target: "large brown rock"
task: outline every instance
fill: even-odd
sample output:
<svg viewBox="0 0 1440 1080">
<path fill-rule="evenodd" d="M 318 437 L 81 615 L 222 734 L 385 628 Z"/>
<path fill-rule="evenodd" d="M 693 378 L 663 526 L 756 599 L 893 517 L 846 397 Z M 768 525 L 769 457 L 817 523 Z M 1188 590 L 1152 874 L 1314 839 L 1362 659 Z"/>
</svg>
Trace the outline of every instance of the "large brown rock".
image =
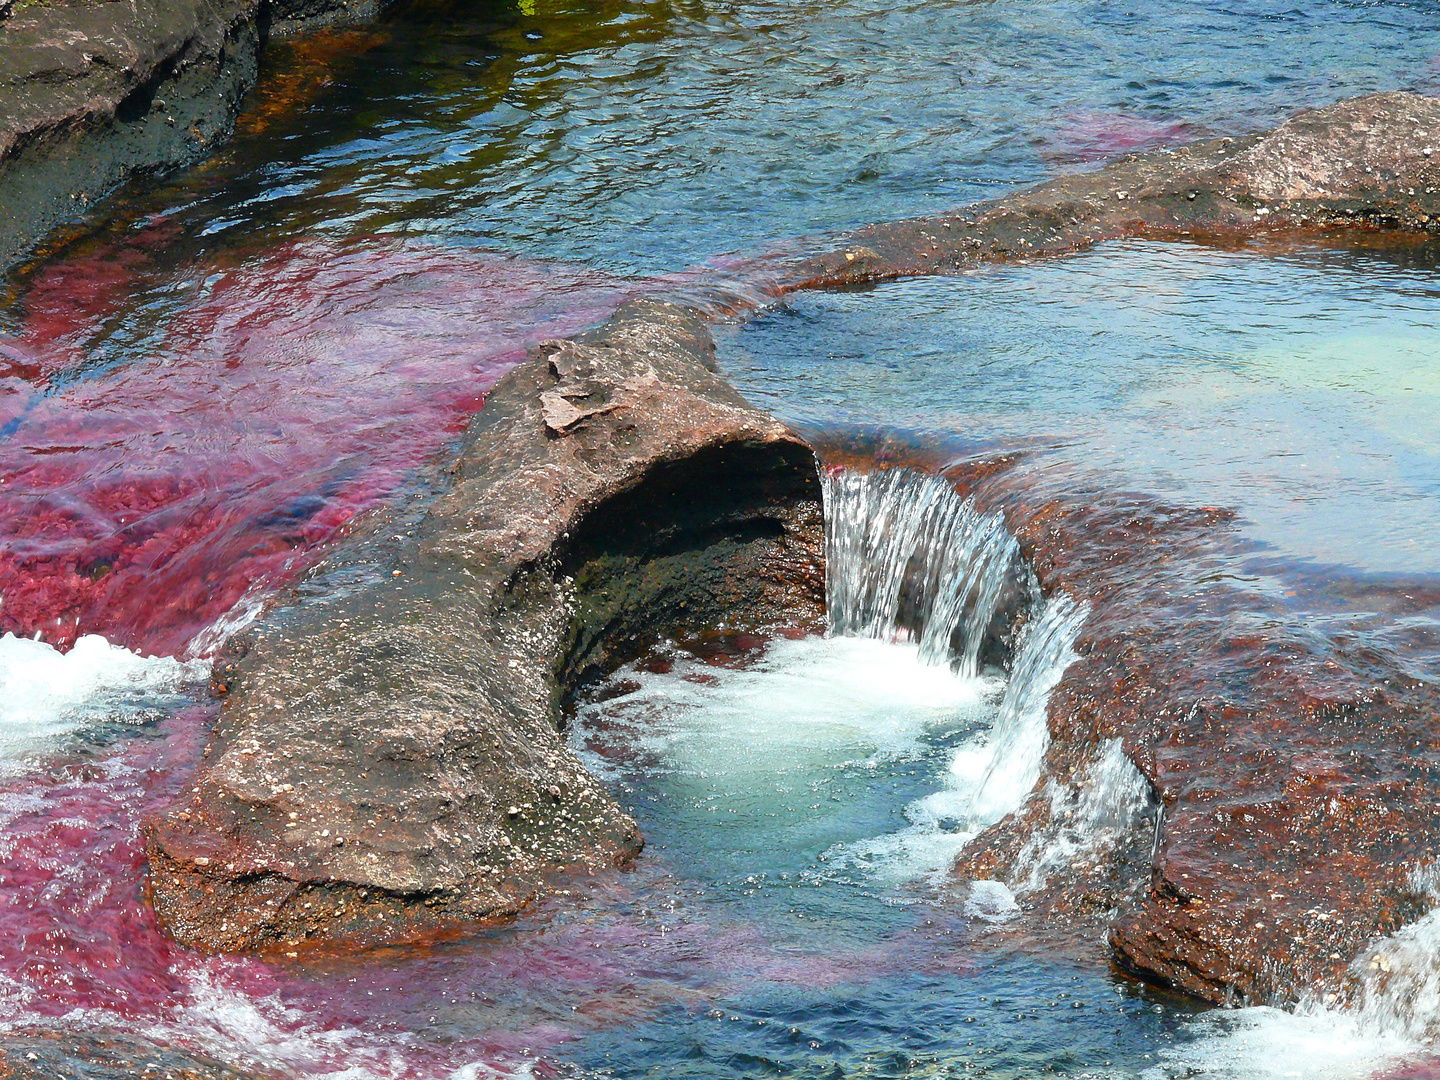
<svg viewBox="0 0 1440 1080">
<path fill-rule="evenodd" d="M 1323 633 L 1275 594 L 1273 578 L 1251 588 L 1216 568 L 1233 567 L 1247 552 L 1232 513 L 1221 508 L 1174 506 L 1143 494 L 1099 488 L 1081 476 L 1028 467 L 1023 456 L 952 465 L 946 475 L 983 508 L 1002 511 L 1047 593 L 1062 591 L 1089 605 L 1073 662 L 1051 695 L 1048 717 L 1051 738 L 1044 773 L 1028 803 L 971 842 L 956 865 L 962 877 L 1027 882 L 1038 840 L 1058 834 L 1103 745 L 1117 738 L 1155 800 L 1104 848 L 1052 866 L 1042 886 L 1025 897 L 1031 920 L 1015 932 L 1107 941 L 1120 965 L 1149 979 L 1211 1001 L 1291 1002 L 1307 994 L 1352 995 L 1370 947 L 1431 908 L 1429 873 L 1440 828 L 1440 697 L 1400 640 L 1384 648 L 1371 636 Z M 1402 622 L 1440 617 L 1440 590 L 1421 581 L 1353 582 L 1302 566 L 1275 572 L 1315 610 Z"/>
<path fill-rule="evenodd" d="M 635 301 L 590 336 L 548 345 L 500 382 L 472 423 L 433 503 L 408 517 L 403 508 L 351 539 L 300 585 L 306 602 L 276 612 L 260 626 L 245 657 L 219 677 L 230 689 L 201 770 L 173 810 L 147 828 L 152 900 L 162 923 L 178 940 L 208 950 L 295 949 L 305 942 L 368 944 L 401 940 L 482 919 L 508 916 L 564 874 L 623 864 L 641 848 L 635 823 L 576 758 L 559 730 L 561 696 L 575 682 L 636 655 L 660 635 L 728 622 L 818 624 L 822 614 L 821 529 L 814 458 L 807 446 L 746 402 L 710 368 L 712 347 L 705 325 L 678 307 Z"/>
</svg>

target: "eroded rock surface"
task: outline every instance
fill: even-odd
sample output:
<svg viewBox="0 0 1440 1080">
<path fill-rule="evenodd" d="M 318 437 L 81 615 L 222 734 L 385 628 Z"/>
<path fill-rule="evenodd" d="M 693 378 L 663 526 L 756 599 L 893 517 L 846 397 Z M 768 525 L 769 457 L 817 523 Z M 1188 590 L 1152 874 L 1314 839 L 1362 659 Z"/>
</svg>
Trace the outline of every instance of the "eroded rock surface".
<svg viewBox="0 0 1440 1080">
<path fill-rule="evenodd" d="M 982 506 L 1002 509 L 1048 594 L 1059 589 L 1086 601 L 1091 611 L 1076 646 L 1078 656 L 1052 694 L 1048 716 L 1052 741 L 1036 797 L 969 845 L 956 870 L 967 878 L 998 878 L 1019 885 L 1035 868 L 1036 845 L 1065 829 L 1075 787 L 1089 782 L 1105 744 L 1118 739 L 1156 801 L 1130 807 L 1131 819 L 1103 850 L 1075 852 L 1053 866 L 1025 903 L 1041 922 L 1103 931 L 1121 964 L 1140 974 L 1211 1001 L 1290 1001 L 1316 989 L 1342 998 L 1353 990 L 1353 963 L 1373 942 L 1423 914 L 1440 821 L 1440 699 L 1403 649 L 1378 647 L 1372 636 L 1323 634 L 1274 594 L 1216 572 L 1246 552 L 1231 513 L 1221 508 L 1171 506 L 1142 494 L 1102 489 L 1071 477 L 1037 476 L 1016 458 L 952 468 L 951 477 Z M 1402 581 L 1341 602 L 1341 610 L 1372 610 L 1402 619 L 1440 617 L 1440 589 Z M 1316 594 L 1325 584 L 1296 579 L 1290 589 Z"/>
<path fill-rule="evenodd" d="M 666 632 L 724 622 L 818 625 L 823 615 L 822 532 L 813 454 L 781 425 L 749 405 L 711 368 L 713 348 L 705 325 L 681 309 L 657 302 L 632 302 L 590 336 L 547 345 L 498 384 L 465 435 L 447 482 L 430 505 L 371 524 L 301 582 L 308 602 L 278 611 L 257 629 L 245 656 L 217 674 L 228 696 L 201 769 L 173 810 L 146 830 L 154 908 L 176 939 L 208 950 L 297 949 L 307 942 L 361 944 L 396 941 L 514 912 L 559 876 L 625 863 L 642 845 L 634 822 L 577 759 L 558 729 L 560 697 L 575 681 L 631 658 Z"/>
</svg>

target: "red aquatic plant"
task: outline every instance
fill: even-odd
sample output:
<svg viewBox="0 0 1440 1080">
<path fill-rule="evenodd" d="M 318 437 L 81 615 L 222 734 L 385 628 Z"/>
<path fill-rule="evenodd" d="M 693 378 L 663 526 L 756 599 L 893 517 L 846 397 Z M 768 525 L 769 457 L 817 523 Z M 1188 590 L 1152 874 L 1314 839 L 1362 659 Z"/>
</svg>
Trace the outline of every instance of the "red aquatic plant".
<svg viewBox="0 0 1440 1080">
<path fill-rule="evenodd" d="M 460 431 L 494 382 L 539 339 L 569 334 L 600 320 L 625 296 L 626 285 L 594 272 L 426 245 L 373 241 L 362 247 L 319 242 L 287 244 L 229 264 L 190 265 L 162 276 L 132 247 L 65 259 L 43 270 L 21 301 L 25 319 L 0 353 L 0 630 L 41 636 L 63 648 L 88 631 L 152 652 L 179 653 L 198 631 L 229 610 L 254 582 L 277 582 L 295 573 L 356 514 L 386 499 Z M 111 323 L 138 320 L 127 299 L 142 282 L 155 296 L 152 325 L 116 330 Z"/>
</svg>

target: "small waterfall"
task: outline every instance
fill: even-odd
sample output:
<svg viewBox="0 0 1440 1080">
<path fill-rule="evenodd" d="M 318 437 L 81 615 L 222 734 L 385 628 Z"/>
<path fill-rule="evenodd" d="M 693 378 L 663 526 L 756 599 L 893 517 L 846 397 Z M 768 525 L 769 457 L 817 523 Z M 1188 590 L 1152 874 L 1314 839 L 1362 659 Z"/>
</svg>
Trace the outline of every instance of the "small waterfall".
<svg viewBox="0 0 1440 1080">
<path fill-rule="evenodd" d="M 887 861 L 902 879 L 944 870 L 967 841 L 1020 806 L 1031 795 L 1040 776 L 1049 739 L 1047 710 L 1049 695 L 1075 657 L 1073 647 L 1088 609 L 1062 593 L 1043 599 L 1037 581 L 998 514 L 982 514 L 943 479 L 900 468 L 868 473 L 834 470 L 821 471 L 826 518 L 827 600 L 831 635 L 887 639 L 908 638 L 918 643 L 921 660 L 937 665 L 949 664 L 962 678 L 978 675 L 987 642 L 1022 628 L 1011 646 L 1011 671 L 991 729 L 977 734 L 955 752 L 946 788 L 906 807 L 911 827 L 889 837 L 855 846 L 851 854 L 872 864 Z M 987 903 L 999 905 L 1003 886 L 996 886 Z"/>
<path fill-rule="evenodd" d="M 1075 657 L 1072 648 L 1088 610 L 1062 593 L 1047 600 L 1041 612 L 1026 628 L 1016 652 L 1016 659 L 986 748 L 988 761 L 971 801 L 971 817 L 978 825 L 989 825 L 1017 809 L 1032 790 L 1040 774 L 1049 740 L 1047 713 L 1049 695 Z"/>
<path fill-rule="evenodd" d="M 1032 835 L 1018 855 L 1011 877 L 1016 892 L 1022 894 L 1043 887 L 1052 871 L 1099 859 L 1115 848 L 1130 831 L 1156 811 L 1157 802 L 1149 781 L 1123 753 L 1122 740 L 1115 738 L 1103 743 L 1097 758 L 1081 769 L 1071 785 L 1052 778 L 1047 785 L 1051 806 L 1050 823 Z"/>
<path fill-rule="evenodd" d="M 1039 597 L 1038 585 L 999 514 L 981 514 L 944 479 L 907 469 L 882 470 L 870 473 L 821 469 L 826 528 L 827 608 L 832 635 L 917 640 L 922 660 L 934 664 L 950 663 L 963 677 L 978 674 L 983 644 L 1018 598 L 1026 606 Z"/>
</svg>

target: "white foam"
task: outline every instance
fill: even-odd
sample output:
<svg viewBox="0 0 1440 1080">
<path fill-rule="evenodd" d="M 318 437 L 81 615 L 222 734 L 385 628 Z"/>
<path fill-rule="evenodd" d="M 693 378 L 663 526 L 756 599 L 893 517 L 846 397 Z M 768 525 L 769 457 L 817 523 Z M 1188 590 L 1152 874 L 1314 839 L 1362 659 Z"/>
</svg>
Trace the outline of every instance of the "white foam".
<svg viewBox="0 0 1440 1080">
<path fill-rule="evenodd" d="M 1096 759 L 1079 771 L 1073 783 L 1063 783 L 1052 777 L 1045 786 L 1051 802 L 1049 823 L 1031 836 L 1017 857 L 1012 882 L 1021 894 L 1043 887 L 1050 873 L 1062 867 L 1075 867 L 1109 851 L 1154 806 L 1149 780 L 1124 756 L 1121 739 L 1107 740 Z"/>
<path fill-rule="evenodd" d="M 928 878 L 940 882 L 949 871 L 960 851 L 984 829 L 1020 807 L 1033 791 L 1043 769 L 1043 760 L 1049 737 L 1047 711 L 1049 695 L 1075 656 L 1071 648 L 1085 617 L 1087 609 L 1061 594 L 1049 600 L 1021 637 L 1013 671 L 991 730 L 981 731 L 955 751 L 942 789 L 905 807 L 908 827 L 884 836 L 862 841 L 832 855 L 838 864 L 852 863 L 883 879 L 898 882 Z"/>
<path fill-rule="evenodd" d="M 109 642 L 99 635 L 83 635 L 66 654 L 43 642 L 7 634 L 0 637 L 0 759 L 14 759 L 45 748 L 88 723 L 106 719 L 132 720 L 141 718 L 182 689 L 207 677 L 210 664 L 199 661 L 180 662 L 172 658 L 144 657 Z"/>
<path fill-rule="evenodd" d="M 1374 1031 L 1354 1015 L 1324 1007 L 1304 1006 L 1293 1012 L 1270 1007 L 1257 1007 L 1211 1012 L 1188 1024 L 1189 1040 L 1159 1051 L 1159 1064 L 1144 1073 L 1144 1080 L 1356 1080 L 1399 1065 L 1421 1051 L 1416 1044 L 1398 1034 Z"/>
<path fill-rule="evenodd" d="M 972 882 L 964 909 L 966 915 L 988 922 L 1003 922 L 1018 914 L 1020 909 L 1015 897 L 1003 883 L 993 880 L 980 879 Z"/>
<path fill-rule="evenodd" d="M 715 668 L 683 657 L 668 674 L 658 675 L 629 667 L 620 676 L 638 685 L 631 693 L 580 710 L 580 734 L 592 723 L 604 723 L 607 743 L 623 740 L 632 756 L 643 756 L 655 771 L 714 779 L 772 776 L 837 765 L 866 765 L 919 752 L 925 730 L 937 724 L 978 723 L 988 714 L 998 684 L 995 680 L 960 678 L 947 669 L 921 663 L 917 646 L 865 639 L 814 637 L 773 642 L 758 661 L 742 669 Z M 607 769 L 606 759 L 587 754 L 597 769 Z"/>
<path fill-rule="evenodd" d="M 1366 1031 L 1391 1032 L 1417 1042 L 1433 1043 L 1440 1040 L 1440 910 L 1434 910 L 1378 942 L 1359 956 L 1351 966 L 1359 986 L 1354 1007 L 1355 1013 Z"/>
</svg>

